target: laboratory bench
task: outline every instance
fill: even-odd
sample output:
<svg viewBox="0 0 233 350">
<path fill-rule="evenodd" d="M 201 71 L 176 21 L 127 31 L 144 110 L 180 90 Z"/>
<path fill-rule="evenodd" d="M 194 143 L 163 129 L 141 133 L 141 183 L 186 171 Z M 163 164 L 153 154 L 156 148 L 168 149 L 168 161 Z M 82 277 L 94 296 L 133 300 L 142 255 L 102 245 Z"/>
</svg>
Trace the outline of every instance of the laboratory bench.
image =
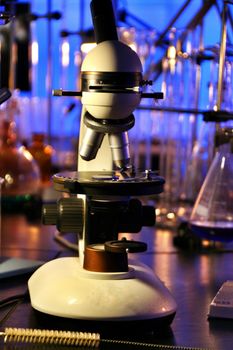
<svg viewBox="0 0 233 350">
<path fill-rule="evenodd" d="M 223 283 L 228 280 L 233 280 L 233 250 L 230 244 L 220 247 L 212 246 L 202 249 L 179 248 L 174 243 L 175 230 L 155 227 L 145 228 L 138 234 L 127 234 L 131 238 L 145 242 L 149 245 L 147 252 L 134 254 L 134 258 L 150 266 L 172 293 L 178 305 L 177 312 L 171 324 L 166 326 L 146 327 L 137 328 L 129 330 L 119 323 L 119 327 L 115 325 L 111 332 L 103 329 L 101 334 L 106 338 L 135 341 L 140 345 L 119 344 L 116 342 L 99 345 L 106 349 L 141 349 L 145 347 L 140 343 L 161 344 L 161 349 L 193 348 L 223 350 L 233 349 L 233 320 L 227 319 L 208 319 L 209 304 Z M 48 261 L 63 256 L 76 256 L 77 252 L 68 248 L 55 240 L 55 227 L 42 225 L 40 219 L 29 220 L 22 214 L 3 214 L 2 219 L 1 251 L 2 257 L 21 258 L 39 261 Z M 65 323 L 63 319 L 49 320 L 47 316 L 43 319 L 32 309 L 27 292 L 27 282 L 32 272 L 26 272 L 22 274 L 0 279 L 0 331 L 4 331 L 5 327 L 28 328 L 43 328 L 69 330 L 71 325 L 72 330 L 82 331 L 82 322 L 77 323 L 73 321 Z M 69 234 L 66 238 L 71 242 L 76 243 L 76 235 Z M 10 343 L 5 345 L 5 349 L 10 348 Z M 52 348 L 44 345 L 43 349 Z M 8 300 L 8 304 L 3 302 Z M 24 348 L 21 344 L 20 349 Z"/>
</svg>

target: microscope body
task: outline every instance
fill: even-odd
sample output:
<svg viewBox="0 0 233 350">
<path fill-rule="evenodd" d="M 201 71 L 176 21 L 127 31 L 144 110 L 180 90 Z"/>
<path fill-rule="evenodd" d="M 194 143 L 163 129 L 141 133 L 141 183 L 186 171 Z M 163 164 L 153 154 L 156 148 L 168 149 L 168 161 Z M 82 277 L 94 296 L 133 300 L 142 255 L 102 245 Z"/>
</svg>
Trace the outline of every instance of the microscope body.
<svg viewBox="0 0 233 350">
<path fill-rule="evenodd" d="M 110 32 L 110 38 L 106 37 L 106 30 L 104 30 L 104 41 L 101 29 L 97 41 L 97 45 L 85 58 L 81 68 L 82 92 L 82 110 L 77 171 L 63 174 L 57 174 L 53 176 L 55 190 L 69 193 L 68 198 L 61 198 L 56 204 L 44 207 L 44 224 L 55 224 L 61 232 L 77 232 L 79 243 L 79 257 L 60 258 L 49 262 L 38 269 L 31 277 L 28 284 L 32 307 L 40 312 L 55 316 L 82 320 L 119 322 L 126 321 L 157 321 L 169 324 L 174 317 L 177 305 L 169 291 L 149 267 L 128 257 L 128 253 L 132 253 L 145 251 L 147 247 L 145 243 L 118 238 L 118 234 L 124 232 L 137 233 L 145 226 L 153 226 L 155 222 L 155 208 L 146 205 L 142 205 L 138 197 L 162 192 L 164 180 L 151 171 L 136 172 L 131 164 L 128 131 L 135 123 L 133 112 L 141 101 L 142 67 L 137 54 L 126 45 L 118 41 L 113 27 Z M 98 15 L 100 0 L 93 0 L 92 4 Z M 110 0 L 103 0 L 109 10 Z M 92 16 L 94 21 L 97 16 Z"/>
<path fill-rule="evenodd" d="M 134 126 L 134 117 L 132 113 L 139 104 L 141 99 L 141 95 L 138 86 L 137 91 L 133 90 L 142 79 L 142 65 L 136 53 L 126 45 L 116 40 L 107 40 L 98 44 L 84 59 L 81 69 L 82 93 L 82 110 L 79 146 L 78 164 L 77 168 L 78 172 L 95 172 L 95 177 L 108 181 L 109 175 L 114 171 L 121 173 L 130 168 L 130 155 L 128 130 Z M 101 243 L 118 239 L 118 233 L 122 232 L 119 223 L 123 221 L 122 215 L 117 215 L 123 205 L 123 212 L 127 211 L 130 201 L 130 197 L 126 191 L 121 195 L 114 195 L 110 193 L 81 197 L 89 207 L 86 211 L 88 218 L 81 238 L 79 236 L 80 252 L 84 252 L 87 244 Z M 132 222 L 137 220 L 131 217 Z M 89 210 L 93 215 L 88 215 Z M 152 218 L 155 212 L 151 212 Z"/>
</svg>

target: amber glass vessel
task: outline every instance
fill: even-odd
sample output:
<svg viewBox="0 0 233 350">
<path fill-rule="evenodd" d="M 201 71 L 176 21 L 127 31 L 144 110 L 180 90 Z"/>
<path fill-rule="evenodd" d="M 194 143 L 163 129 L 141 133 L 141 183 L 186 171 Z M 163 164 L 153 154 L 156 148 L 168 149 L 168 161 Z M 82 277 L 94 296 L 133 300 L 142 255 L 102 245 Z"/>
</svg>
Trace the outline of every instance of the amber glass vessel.
<svg viewBox="0 0 233 350">
<path fill-rule="evenodd" d="M 25 194 L 34 193 L 38 191 L 39 181 L 39 175 L 40 177 L 39 169 L 33 158 L 29 152 L 22 146 L 17 148 L 16 142 L 17 136 L 16 138 L 15 126 L 14 122 L 10 122 L 6 120 L 1 121 L 0 134 L 0 176 L 4 179 L 4 183 L 2 191 L 3 195 L 20 195 Z"/>
<path fill-rule="evenodd" d="M 17 136 L 14 122 L 4 119 L 0 121 L 0 175 L 4 180 L 2 187 L 2 211 L 13 212 L 23 211 L 30 208 L 29 213 L 34 208 L 34 204 L 40 202 L 40 171 L 37 164 L 28 150 L 23 146 L 17 146 Z"/>
<path fill-rule="evenodd" d="M 50 181 L 52 173 L 52 160 L 53 150 L 52 146 L 48 145 L 45 144 L 45 135 L 42 133 L 34 133 L 32 136 L 32 142 L 28 149 L 37 163 L 40 169 L 40 174 L 42 182 L 45 182 Z"/>
</svg>

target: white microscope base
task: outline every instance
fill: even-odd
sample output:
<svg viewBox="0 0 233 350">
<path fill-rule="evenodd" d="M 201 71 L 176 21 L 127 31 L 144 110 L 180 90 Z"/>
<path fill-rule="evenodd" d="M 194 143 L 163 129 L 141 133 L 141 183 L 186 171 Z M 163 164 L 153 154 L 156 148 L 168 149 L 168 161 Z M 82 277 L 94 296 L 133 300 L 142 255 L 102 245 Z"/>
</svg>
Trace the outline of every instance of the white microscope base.
<svg viewBox="0 0 233 350">
<path fill-rule="evenodd" d="M 32 307 L 36 310 L 43 313 L 55 316 L 82 320 L 109 321 L 131 321 L 157 319 L 175 315 L 177 305 L 167 288 L 164 285 L 154 274 L 152 270 L 145 265 L 135 261 L 129 261 L 129 272 L 119 273 L 98 273 L 85 270 L 80 266 L 79 259 L 75 257 L 66 257 L 50 261 L 39 268 L 30 278 L 28 284 Z"/>
</svg>

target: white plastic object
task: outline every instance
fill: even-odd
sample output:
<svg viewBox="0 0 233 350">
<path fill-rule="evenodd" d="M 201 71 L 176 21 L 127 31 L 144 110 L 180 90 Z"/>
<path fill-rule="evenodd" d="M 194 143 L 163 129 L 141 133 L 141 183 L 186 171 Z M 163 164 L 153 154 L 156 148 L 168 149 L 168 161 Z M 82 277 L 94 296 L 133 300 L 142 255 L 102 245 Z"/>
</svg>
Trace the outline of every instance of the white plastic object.
<svg viewBox="0 0 233 350">
<path fill-rule="evenodd" d="M 62 317 L 85 320 L 108 321 L 148 320 L 161 318 L 175 314 L 177 307 L 176 303 L 168 290 L 150 268 L 145 265 L 135 261 L 129 261 L 129 271 L 121 273 L 107 273 L 91 272 L 83 269 L 80 264 L 79 259 L 75 257 L 67 257 L 53 260 L 40 267 L 31 277 L 28 284 L 32 307 L 38 311 L 51 315 Z"/>
<path fill-rule="evenodd" d="M 109 40 L 101 43 L 91 50 L 85 58 L 82 64 L 81 69 L 82 72 L 96 72 L 100 73 L 102 72 L 133 73 L 142 73 L 142 66 L 139 58 L 135 51 L 134 51 L 128 46 L 119 41 Z M 87 92 L 83 91 L 81 100 L 87 111 L 96 118 L 105 119 L 119 119 L 128 117 L 138 106 L 140 103 L 141 97 L 141 93 L 129 93 L 129 94 L 117 92 L 118 93 L 111 93 Z"/>
<path fill-rule="evenodd" d="M 210 305 L 209 312 L 209 317 L 218 318 L 222 318 L 233 319 L 233 281 L 231 280 L 227 280 L 229 281 L 224 282 L 213 299 Z"/>
<path fill-rule="evenodd" d="M 90 51 L 82 62 L 81 71 L 94 72 L 142 72 L 142 65 L 137 53 L 133 50 L 127 45 L 119 41 L 112 40 L 108 40 L 101 43 L 96 46 Z"/>
</svg>

